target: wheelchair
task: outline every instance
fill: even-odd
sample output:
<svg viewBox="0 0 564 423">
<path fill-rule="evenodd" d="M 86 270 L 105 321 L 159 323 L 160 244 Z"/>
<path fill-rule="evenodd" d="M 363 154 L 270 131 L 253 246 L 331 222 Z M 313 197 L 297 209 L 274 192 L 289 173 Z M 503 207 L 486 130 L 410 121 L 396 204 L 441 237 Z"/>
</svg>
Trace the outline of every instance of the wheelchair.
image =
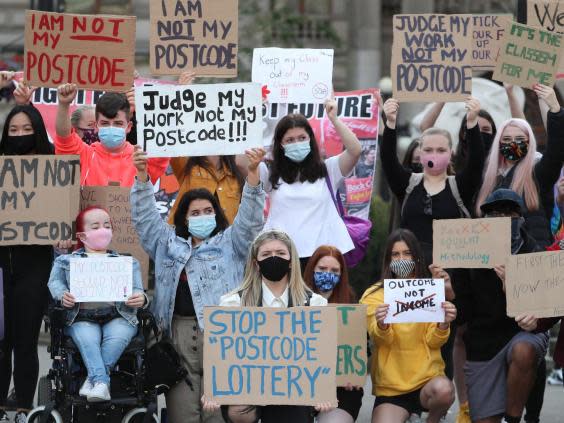
<svg viewBox="0 0 564 423">
<path fill-rule="evenodd" d="M 64 334 L 64 320 L 65 310 L 59 306 L 51 305 L 46 320 L 46 324 L 50 331 L 51 343 L 48 348 L 53 362 L 47 376 L 41 378 L 39 384 L 38 406 L 28 414 L 27 422 L 32 423 L 159 423 L 157 412 L 157 389 L 146 385 L 146 372 L 144 361 L 146 348 L 147 323 L 152 317 L 148 310 L 138 309 L 139 330 L 123 353 L 110 376 L 111 400 L 106 402 L 88 403 L 85 397 L 81 397 L 78 392 L 87 375 L 79 350 L 70 337 Z"/>
</svg>

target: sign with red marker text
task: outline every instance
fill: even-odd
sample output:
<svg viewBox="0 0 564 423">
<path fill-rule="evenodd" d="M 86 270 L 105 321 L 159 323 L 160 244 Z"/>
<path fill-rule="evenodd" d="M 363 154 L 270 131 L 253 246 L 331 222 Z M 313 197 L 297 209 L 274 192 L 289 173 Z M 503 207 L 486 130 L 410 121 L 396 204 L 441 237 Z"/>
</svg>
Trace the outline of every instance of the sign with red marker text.
<svg viewBox="0 0 564 423">
<path fill-rule="evenodd" d="M 498 218 L 466 219 L 446 219 L 433 221 L 433 263 L 445 268 L 492 268 L 497 265 L 503 265 L 511 252 L 511 218 L 505 217 Z"/>
<path fill-rule="evenodd" d="M 527 13 L 526 24 L 533 27 L 542 28 L 550 32 L 553 32 L 559 34 L 564 34 L 564 0 L 527 0 Z M 564 78 L 564 61 L 561 59 L 558 69 L 558 78 Z"/>
<path fill-rule="evenodd" d="M 237 77 L 238 41 L 238 0 L 208 0 L 204 1 L 152 0 L 150 4 L 150 20 L 151 24 L 150 51 L 151 72 L 156 75 L 178 75 L 187 70 L 193 70 L 198 76 L 221 77 Z"/>
<path fill-rule="evenodd" d="M 331 97 L 332 91 L 333 61 L 334 51 L 330 49 L 293 49 L 271 48 L 255 48 L 253 52 L 252 73 L 252 81 L 266 87 L 268 101 L 274 103 L 322 103 L 327 99 Z"/>
<path fill-rule="evenodd" d="M 337 373 L 337 386 L 347 386 L 349 383 L 354 386 L 364 386 L 366 379 L 368 365 L 367 350 L 367 334 L 366 305 L 360 305 L 344 304 L 335 306 L 337 310 L 338 328 L 337 363 L 336 369 Z"/>
<path fill-rule="evenodd" d="M 75 302 L 125 302 L 132 294 L 133 265 L 132 257 L 115 257 L 103 256 L 101 257 L 72 257 L 70 260 L 70 279 L 69 284 L 70 292 L 75 298 Z"/>
<path fill-rule="evenodd" d="M 498 15 L 489 15 L 482 14 L 478 15 L 473 15 L 473 38 L 472 65 L 474 69 L 479 69 L 490 70 L 495 68 L 497 58 L 501 44 L 501 40 L 504 34 L 507 22 L 512 21 L 514 17 L 510 14 Z"/>
<path fill-rule="evenodd" d="M 389 323 L 444 322 L 444 310 L 441 305 L 445 300 L 445 294 L 444 279 L 384 279 L 384 303 L 390 306 L 387 316 L 384 322 Z"/>
<path fill-rule="evenodd" d="M 76 83 L 80 88 L 124 92 L 133 86 L 135 59 L 135 32 L 136 18 L 124 16 L 84 15 L 65 14 L 27 10 L 26 15 L 24 69 L 25 80 L 33 86 L 56 87 L 64 83 Z"/>
</svg>

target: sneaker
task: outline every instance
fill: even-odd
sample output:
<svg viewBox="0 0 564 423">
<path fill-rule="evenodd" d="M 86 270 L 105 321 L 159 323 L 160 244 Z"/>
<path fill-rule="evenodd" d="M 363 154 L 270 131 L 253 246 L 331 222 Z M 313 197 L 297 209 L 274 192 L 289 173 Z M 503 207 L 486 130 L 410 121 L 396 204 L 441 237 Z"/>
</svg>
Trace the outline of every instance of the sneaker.
<svg viewBox="0 0 564 423">
<path fill-rule="evenodd" d="M 6 411 L 4 410 L 0 410 L 0 422 L 9 422 L 10 420 Z"/>
<path fill-rule="evenodd" d="M 27 415 L 25 412 L 21 411 L 15 414 L 14 423 L 26 423 L 27 421 Z"/>
<path fill-rule="evenodd" d="M 92 389 L 93 389 L 93 385 L 87 377 L 85 381 L 79 391 L 79 395 L 85 397 L 87 397 Z"/>
<path fill-rule="evenodd" d="M 111 399 L 109 387 L 106 383 L 96 382 L 93 387 L 88 394 L 87 399 L 88 402 L 97 402 L 110 401 Z"/>
<path fill-rule="evenodd" d="M 563 383 L 563 376 L 562 369 L 556 369 L 558 370 L 553 370 L 549 377 L 547 379 L 547 383 L 550 385 L 562 385 Z"/>
</svg>

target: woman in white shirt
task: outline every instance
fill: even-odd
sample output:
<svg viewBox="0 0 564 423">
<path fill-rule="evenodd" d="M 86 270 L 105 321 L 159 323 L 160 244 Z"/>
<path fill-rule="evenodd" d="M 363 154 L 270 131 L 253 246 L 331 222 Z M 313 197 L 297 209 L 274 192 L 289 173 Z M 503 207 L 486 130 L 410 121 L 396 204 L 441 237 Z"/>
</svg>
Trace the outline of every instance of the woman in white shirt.
<svg viewBox="0 0 564 423">
<path fill-rule="evenodd" d="M 276 228 L 286 231 L 295 243 L 303 267 L 316 248 L 321 245 L 335 245 L 343 254 L 353 249 L 354 245 L 343 222 L 336 209 L 327 184 L 329 181 L 335 193 L 345 177 L 352 172 L 359 159 L 362 150 L 360 142 L 354 134 L 338 117 L 338 106 L 334 100 L 328 100 L 325 105 L 327 117 L 333 125 L 344 146 L 343 152 L 336 156 L 323 160 L 312 128 L 305 116 L 298 114 L 290 114 L 282 118 L 275 129 L 272 150 L 272 161 L 267 165 L 262 163 L 260 167 L 260 175 L 266 191 L 270 197 L 270 207 L 265 229 Z"/>
</svg>

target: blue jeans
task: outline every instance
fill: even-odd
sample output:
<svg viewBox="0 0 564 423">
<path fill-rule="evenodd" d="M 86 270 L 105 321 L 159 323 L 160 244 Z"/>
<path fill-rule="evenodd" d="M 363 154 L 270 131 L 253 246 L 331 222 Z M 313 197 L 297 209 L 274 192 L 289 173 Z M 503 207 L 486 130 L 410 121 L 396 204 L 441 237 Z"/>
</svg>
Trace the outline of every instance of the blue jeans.
<svg viewBox="0 0 564 423">
<path fill-rule="evenodd" d="M 131 340 L 137 334 L 138 328 L 130 324 L 126 319 L 120 317 L 114 319 L 103 325 L 87 321 L 79 321 L 66 328 L 65 331 L 73 340 L 80 352 L 88 373 L 88 378 L 92 384 L 100 382 L 110 385 L 110 372 Z"/>
</svg>

